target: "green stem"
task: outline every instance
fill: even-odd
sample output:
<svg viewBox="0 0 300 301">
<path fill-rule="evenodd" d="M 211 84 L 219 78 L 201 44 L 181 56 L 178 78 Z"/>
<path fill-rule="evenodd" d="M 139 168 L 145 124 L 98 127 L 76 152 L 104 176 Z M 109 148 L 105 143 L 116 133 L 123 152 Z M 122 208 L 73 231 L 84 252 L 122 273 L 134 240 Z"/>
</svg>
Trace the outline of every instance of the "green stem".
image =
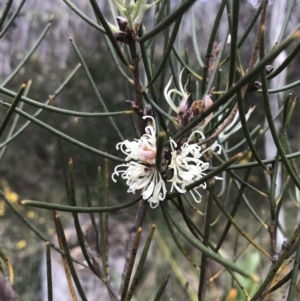
<svg viewBox="0 0 300 301">
<path fill-rule="evenodd" d="M 205 61 L 203 70 L 202 83 L 202 95 L 203 93 L 202 99 L 206 98 L 205 97 L 205 93 L 207 81 L 208 71 L 210 63 L 211 54 L 215 40 L 216 36 L 220 23 L 226 4 L 227 0 L 222 0 L 216 16 L 215 18 L 213 27 L 210 35 L 208 44 L 205 57 Z"/>
<path fill-rule="evenodd" d="M 191 9 L 191 23 L 192 37 L 193 45 L 197 61 L 200 67 L 203 68 L 204 66 L 203 62 L 201 58 L 199 49 L 198 45 L 199 41 L 197 38 L 196 33 L 196 29 L 195 14 L 195 9 Z"/>
<path fill-rule="evenodd" d="M 182 16 L 187 9 L 194 4 L 197 0 L 186 0 L 163 21 L 153 29 L 140 38 L 137 38 L 136 41 L 140 43 L 146 41 L 155 36 L 160 32 L 170 25 L 175 21 Z"/>
<path fill-rule="evenodd" d="M 84 60 L 78 48 L 74 42 L 70 37 L 69 39 L 74 50 L 82 66 L 92 88 L 104 111 L 108 113 L 109 111 L 99 92 L 95 83 L 92 77 Z M 121 133 L 115 122 L 111 116 L 108 116 L 109 119 L 113 128 L 119 137 L 121 141 L 125 140 L 125 139 Z"/>
<path fill-rule="evenodd" d="M 272 265 L 268 273 L 268 274 L 256 293 L 254 295 L 251 300 L 251 301 L 255 301 L 259 300 L 262 301 L 264 296 L 263 296 L 266 291 L 270 285 L 276 275 L 276 274 L 282 265 L 285 260 L 291 255 L 292 248 L 297 242 L 299 245 L 300 229 L 300 224 L 299 224 L 296 229 L 293 235 L 285 246 L 278 260 L 273 264 Z"/>
<path fill-rule="evenodd" d="M 68 0 L 63 0 L 74 12 L 90 25 L 96 29 L 100 31 L 104 34 L 107 35 L 106 31 L 105 30 L 102 26 L 100 26 L 95 22 L 92 20 L 87 16 L 71 2 Z"/>
<path fill-rule="evenodd" d="M 10 8 L 13 2 L 13 0 L 8 0 L 6 4 L 5 8 L 1 16 L 0 21 L 0 32 L 1 30 L 3 25 L 8 14 Z"/>
<path fill-rule="evenodd" d="M 164 54 L 160 64 L 156 72 L 149 82 L 146 87 L 143 88 L 144 91 L 146 89 L 154 83 L 164 69 L 169 57 L 174 43 L 177 36 L 178 31 L 181 24 L 182 17 L 181 19 L 181 17 L 175 22 L 174 27 L 172 33 L 167 46 L 164 52 Z"/>
<path fill-rule="evenodd" d="M 289 22 L 290 22 L 292 13 L 293 13 L 296 0 L 290 0 L 292 1 L 288 1 L 288 6 L 287 10 L 285 14 L 285 17 L 282 28 L 280 32 L 279 36 L 277 40 L 277 43 L 281 43 L 282 40 L 284 35 Z"/>
<path fill-rule="evenodd" d="M 197 249 L 225 267 L 234 271 L 248 278 L 250 278 L 255 281 L 257 281 L 258 277 L 256 275 L 252 275 L 232 262 L 232 261 L 228 260 L 214 252 L 210 249 L 205 246 L 197 239 L 193 237 L 184 229 L 178 224 L 178 220 L 172 215 L 169 207 L 167 202 L 162 202 L 161 205 L 166 207 L 167 216 L 171 221 L 175 227 L 184 238 L 188 241 Z"/>
<path fill-rule="evenodd" d="M 51 17 L 47 25 L 39 37 L 36 42 L 30 50 L 15 69 L 9 76 L 1 85 L 3 87 L 7 85 L 19 72 L 21 69 L 26 63 L 38 47 L 43 40 L 52 25 L 53 17 Z"/>
<path fill-rule="evenodd" d="M 62 243 L 65 254 L 66 259 L 73 279 L 76 286 L 78 292 L 83 301 L 88 301 L 85 294 L 80 282 L 72 260 L 70 252 L 67 241 L 65 236 L 63 227 L 60 219 L 57 213 L 55 212 L 53 213 L 54 217 L 55 223 L 58 239 L 60 239 Z"/>
<path fill-rule="evenodd" d="M 289 288 L 288 292 L 287 301 L 291 301 L 295 300 L 296 295 L 295 294 L 298 290 L 297 285 L 298 287 L 298 285 L 297 281 L 298 277 L 300 262 L 300 243 L 298 243 L 297 251 L 296 254 L 294 262 L 294 266 L 292 271 L 290 285 L 289 283 Z"/>
<path fill-rule="evenodd" d="M 261 74 L 262 87 L 263 95 L 263 99 L 265 108 L 265 112 L 266 116 L 274 142 L 277 148 L 278 152 L 285 167 L 291 178 L 297 187 L 299 190 L 300 188 L 300 182 L 299 178 L 294 171 L 291 166 L 285 153 L 284 149 L 281 144 L 280 141 L 279 137 L 278 137 L 271 110 L 268 92 L 267 83 L 266 73 L 263 71 Z M 261 38 L 261 43 L 260 54 L 261 62 L 264 58 L 264 36 L 262 33 Z"/>
<path fill-rule="evenodd" d="M 31 223 L 28 219 L 24 217 L 24 214 L 20 212 L 18 208 L 11 202 L 7 199 L 3 192 L 0 189 L 0 198 L 2 198 L 5 203 L 18 217 L 25 225 L 43 241 L 47 243 L 48 241 L 49 243 L 51 248 L 52 248 L 61 254 L 64 255 L 64 253 L 62 250 L 52 243 L 49 242 L 49 238 L 48 238 L 40 232 L 36 226 Z M 73 261 L 85 267 L 87 266 L 80 262 L 75 259 L 73 259 Z"/>
<path fill-rule="evenodd" d="M 47 285 L 48 301 L 53 301 L 53 295 L 52 278 L 52 273 L 51 256 L 51 249 L 49 241 L 47 241 L 46 244 L 46 260 L 47 278 Z"/>
<path fill-rule="evenodd" d="M 8 106 L 9 108 L 4 117 L 0 126 L 0 137 L 1 137 L 9 121 L 17 106 L 26 88 L 26 83 L 22 84 L 16 96 L 11 105 Z"/>
<path fill-rule="evenodd" d="M 118 205 L 106 207 L 85 207 L 75 206 L 77 207 L 71 206 L 54 204 L 43 202 L 28 200 L 23 200 L 19 203 L 25 206 L 29 206 L 34 207 L 50 210 L 62 211 L 67 212 L 90 213 L 109 212 L 118 211 L 125 208 L 129 207 L 135 204 L 141 200 L 143 196 L 140 196 L 140 197 L 130 202 L 122 204 L 123 205 Z"/>
<path fill-rule="evenodd" d="M 212 112 L 228 101 L 237 91 L 254 79 L 257 78 L 258 74 L 263 70 L 265 70 L 265 66 L 272 61 L 290 44 L 299 37 L 300 33 L 296 32 L 296 33 L 289 37 L 276 48 L 269 53 L 258 63 L 255 66 L 252 70 L 247 73 L 238 81 L 224 94 L 200 115 L 192 121 L 182 130 L 176 134 L 173 138 L 175 140 L 181 137 L 188 132 L 198 124 L 206 117 Z"/>
<path fill-rule="evenodd" d="M 3 28 L 0 33 L 0 39 L 1 39 L 9 28 L 13 23 L 16 18 L 19 14 L 26 0 L 22 0 L 18 7 L 17 6 L 16 10 L 6 24 Z"/>
<path fill-rule="evenodd" d="M 72 144 L 73 144 L 91 152 L 97 154 L 101 156 L 115 161 L 124 163 L 126 162 L 125 160 L 118 157 L 116 157 L 105 152 L 99 150 L 79 141 L 57 130 L 45 123 L 35 118 L 29 114 L 17 108 L 15 108 L 15 112 L 20 115 L 50 132 L 57 136 L 58 136 Z M 7 107 L 10 107 L 10 105 L 6 103 L 4 103 L 0 101 L 0 105 L 1 104 Z"/>
<path fill-rule="evenodd" d="M 126 115 L 134 113 L 130 110 L 126 111 L 109 112 L 103 113 L 95 113 L 76 111 L 69 110 L 51 106 L 46 103 L 41 103 L 27 97 L 23 96 L 22 95 L 21 100 L 22 102 L 26 103 L 35 107 L 54 112 L 61 114 L 68 115 L 76 117 L 83 117 L 92 118 L 116 116 L 121 115 Z M 18 94 L 0 86 L 0 92 L 10 97 L 14 97 Z M 57 93 L 55 93 L 56 97 Z M 52 97 L 54 98 L 54 94 Z M 80 64 L 79 67 L 81 66 Z"/>
<path fill-rule="evenodd" d="M 207 203 L 206 205 L 205 216 L 204 230 L 203 243 L 204 246 L 208 247 L 209 238 L 211 221 L 212 217 L 212 209 L 214 193 L 215 183 L 215 179 L 212 179 L 209 184 L 209 191 Z M 209 257 L 204 253 L 202 253 L 202 255 L 200 267 L 200 278 L 199 283 L 198 296 L 199 300 L 205 300 L 205 296 L 206 290 L 208 266 Z"/>
<path fill-rule="evenodd" d="M 121 50 L 120 49 L 118 44 L 111 30 L 98 5 L 96 0 L 90 0 L 90 2 L 93 8 L 95 14 L 98 19 L 101 23 L 108 37 L 114 48 L 122 63 L 126 66 L 130 68 L 132 68 L 132 66 L 127 62 L 126 61 Z"/>
<path fill-rule="evenodd" d="M 13 135 L 9 137 L 1 144 L 0 145 L 0 149 L 4 147 L 24 131 L 31 123 L 31 121 L 27 121 L 24 125 L 19 128 Z M 66 79 L 60 86 L 53 94 L 54 95 L 51 96 L 53 100 L 63 89 L 66 85 L 71 79 L 80 67 L 82 65 L 78 64 Z M 37 117 L 43 110 L 42 109 L 38 109 L 33 115 L 33 117 Z M 50 101 L 48 99 L 45 104 L 46 104 Z M 26 94 L 26 91 L 23 93 Z M 0 88 L 1 90 L 1 86 Z"/>
</svg>

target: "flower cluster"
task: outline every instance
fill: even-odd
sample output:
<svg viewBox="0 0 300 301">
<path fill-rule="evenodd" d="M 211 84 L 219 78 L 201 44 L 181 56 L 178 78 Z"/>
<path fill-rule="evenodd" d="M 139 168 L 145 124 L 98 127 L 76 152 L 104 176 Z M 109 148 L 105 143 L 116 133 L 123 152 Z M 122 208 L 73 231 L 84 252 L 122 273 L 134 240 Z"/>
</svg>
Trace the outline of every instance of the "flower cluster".
<svg viewBox="0 0 300 301">
<path fill-rule="evenodd" d="M 213 149 L 219 153 L 221 152 L 221 145 L 215 144 L 211 147 L 204 150 L 196 143 L 201 139 L 205 139 L 204 134 L 202 132 L 212 117 L 212 112 L 199 124 L 194 129 L 185 143 L 179 145 L 170 137 L 170 157 L 164 158 L 169 164 L 163 176 L 156 168 L 155 162 L 156 156 L 156 127 L 153 117 L 147 115 L 142 118 L 152 120 L 152 125 L 148 125 L 145 129 L 145 134 L 139 139 L 132 141 L 127 140 L 117 144 L 117 148 L 127 155 L 125 160 L 129 163 L 118 165 L 115 169 L 112 178 L 116 183 L 116 176 L 121 176 L 129 187 L 127 192 L 135 193 L 136 190 L 142 190 L 142 195 L 144 200 L 148 200 L 152 208 L 158 207 L 159 201 L 164 200 L 167 192 L 165 178 L 171 173 L 167 182 L 171 183 L 170 193 L 175 189 L 180 193 L 184 193 L 187 191 L 186 187 L 196 182 L 206 175 L 205 171 L 209 168 L 209 163 L 202 160 L 203 154 L 207 151 Z M 179 80 L 179 90 L 170 88 L 172 77 L 164 90 L 164 96 L 169 105 L 176 113 L 179 128 L 184 128 L 186 125 L 212 105 L 212 101 L 208 95 L 204 100 L 194 101 L 190 107 L 187 102 L 190 94 L 186 91 L 186 86 L 181 85 L 184 68 L 180 73 Z M 193 188 L 190 192 L 196 202 L 201 202 L 201 195 L 198 191 L 198 188 L 206 188 L 206 183 L 202 183 L 197 187 Z M 182 98 L 177 108 L 171 97 L 174 92 Z M 217 177 L 215 179 L 222 179 Z"/>
<path fill-rule="evenodd" d="M 156 132 L 154 119 L 150 116 L 146 116 L 142 118 L 152 119 L 152 125 L 148 125 L 145 129 L 145 134 L 139 139 L 132 141 L 127 140 L 117 144 L 117 149 L 121 149 L 122 152 L 127 155 L 126 160 L 128 163 L 119 165 L 116 167 L 112 176 L 112 180 L 116 182 L 115 176 L 120 176 L 125 179 L 128 186 L 127 192 L 135 193 L 136 190 L 143 190 L 142 195 L 144 200 L 148 200 L 152 208 L 158 207 L 159 202 L 165 199 L 167 191 L 165 182 L 161 174 L 156 168 L 155 164 L 156 152 Z M 187 186 L 202 178 L 205 174 L 204 172 L 208 169 L 209 163 L 202 161 L 201 158 L 206 150 L 201 152 L 201 147 L 194 143 L 190 143 L 197 133 L 201 138 L 205 138 L 201 131 L 194 131 L 186 142 L 178 149 L 175 141 L 170 138 L 171 158 L 168 168 L 172 173 L 172 178 L 167 181 L 172 183 L 170 192 L 175 188 L 180 193 L 185 193 Z M 199 187 L 206 188 L 206 184 L 204 183 L 193 189 L 197 196 L 191 191 L 190 191 L 195 201 L 200 202 L 202 197 L 197 190 Z"/>
<path fill-rule="evenodd" d="M 149 125 L 145 129 L 145 134 L 139 139 L 132 141 L 125 140 L 125 141 L 117 144 L 117 149 L 119 149 L 128 156 L 124 159 L 129 163 L 118 165 L 115 169 L 112 178 L 116 183 L 115 177 L 120 175 L 126 180 L 126 184 L 130 187 L 127 192 L 135 193 L 136 190 L 143 190 L 143 199 L 148 200 L 152 208 L 156 208 L 160 200 L 164 200 L 167 191 L 165 183 L 161 175 L 157 170 L 155 166 L 156 148 L 156 132 L 154 119 L 150 116 L 146 116 L 142 118 L 148 118 L 152 120 L 154 126 Z"/>
<path fill-rule="evenodd" d="M 172 139 L 170 139 L 170 145 L 172 150 L 171 157 L 171 162 L 168 167 L 173 171 L 173 176 L 171 180 L 168 181 L 172 183 L 171 189 L 171 193 L 174 188 L 181 193 L 186 193 L 186 186 L 192 184 L 207 174 L 203 173 L 208 169 L 209 163 L 201 160 L 201 158 L 205 152 L 211 148 L 208 148 L 201 152 L 201 147 L 196 144 L 190 144 L 190 140 L 197 134 L 199 134 L 201 138 L 205 139 L 203 133 L 199 131 L 194 131 L 186 142 L 181 146 L 180 150 L 176 150 L 177 146 L 176 142 Z M 201 202 L 201 194 L 196 190 L 200 187 L 206 189 L 206 183 L 204 182 L 197 187 L 190 191 L 191 194 L 196 202 Z M 219 148 L 217 152 L 219 155 L 221 151 L 221 146 L 216 144 L 216 148 Z M 217 180 L 222 178 L 216 177 Z M 193 194 L 196 193 L 197 197 Z"/>
</svg>

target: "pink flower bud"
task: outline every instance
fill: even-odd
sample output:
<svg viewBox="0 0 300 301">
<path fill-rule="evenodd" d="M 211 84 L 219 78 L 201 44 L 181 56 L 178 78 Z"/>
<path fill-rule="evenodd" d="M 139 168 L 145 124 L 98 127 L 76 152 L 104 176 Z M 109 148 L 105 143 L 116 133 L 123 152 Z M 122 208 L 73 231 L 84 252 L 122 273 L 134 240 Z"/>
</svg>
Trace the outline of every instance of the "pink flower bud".
<svg viewBox="0 0 300 301">
<path fill-rule="evenodd" d="M 211 98 L 207 95 L 206 95 L 204 104 L 205 108 L 206 109 L 208 109 L 211 105 L 212 107 L 213 102 Z"/>
</svg>

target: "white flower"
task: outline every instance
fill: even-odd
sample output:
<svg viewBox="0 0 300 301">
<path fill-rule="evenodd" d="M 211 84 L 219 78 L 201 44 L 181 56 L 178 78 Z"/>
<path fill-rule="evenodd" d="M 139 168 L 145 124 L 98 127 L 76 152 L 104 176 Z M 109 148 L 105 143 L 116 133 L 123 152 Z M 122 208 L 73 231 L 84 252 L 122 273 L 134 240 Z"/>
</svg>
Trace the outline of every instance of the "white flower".
<svg viewBox="0 0 300 301">
<path fill-rule="evenodd" d="M 205 171 L 209 168 L 209 163 L 205 162 L 200 159 L 203 155 L 209 148 L 201 152 L 201 147 L 196 144 L 190 144 L 191 139 L 196 133 L 200 135 L 203 139 L 205 138 L 202 132 L 198 131 L 194 131 L 187 140 L 188 141 L 181 146 L 180 150 L 176 150 L 177 144 L 173 139 L 170 139 L 171 153 L 172 157 L 170 165 L 168 167 L 173 170 L 173 176 L 171 180 L 168 181 L 172 183 L 171 189 L 171 193 L 174 188 L 180 193 L 186 193 L 186 186 L 187 186 L 202 178 L 202 177 L 206 175 Z M 201 194 L 196 190 L 200 187 L 206 189 L 206 183 L 202 183 L 197 187 L 190 191 L 193 197 L 196 202 L 201 202 Z M 220 153 L 221 149 L 220 145 L 216 146 L 220 149 L 216 152 Z M 199 196 L 197 197 L 193 194 L 195 193 Z M 217 180 L 222 178 L 216 177 Z"/>
<path fill-rule="evenodd" d="M 120 176 L 125 180 L 128 187 L 127 193 L 134 193 L 138 190 L 142 190 L 142 196 L 144 200 L 148 200 L 152 208 L 156 208 L 160 202 L 165 199 L 167 192 L 166 185 L 161 174 L 156 168 L 155 164 L 156 154 L 156 132 L 154 119 L 150 116 L 146 116 L 142 118 L 151 119 L 153 126 L 150 125 L 145 128 L 145 134 L 139 139 L 132 141 L 127 140 L 117 144 L 117 149 L 120 149 L 127 156 L 125 160 L 129 163 L 117 165 L 112 176 L 112 180 L 116 183 L 116 176 Z M 205 171 L 209 168 L 209 163 L 201 160 L 205 152 L 214 148 L 212 147 L 208 148 L 203 151 L 201 147 L 194 141 L 199 140 L 199 137 L 193 137 L 197 134 L 202 139 L 206 139 L 201 131 L 194 131 L 183 145 L 178 149 L 175 141 L 170 137 L 171 159 L 168 169 L 172 171 L 171 187 L 171 193 L 174 189 L 181 193 L 186 193 L 186 187 L 194 182 L 199 180 L 206 175 Z M 197 187 L 190 191 L 195 201 L 200 203 L 201 199 L 201 195 L 198 191 L 199 187 L 206 189 L 206 183 L 202 183 Z M 221 153 L 221 146 L 216 144 L 215 148 L 218 148 L 217 152 Z M 217 176 L 216 179 L 222 179 Z"/>
<path fill-rule="evenodd" d="M 116 167 L 112 176 L 113 181 L 116 182 L 115 176 L 121 175 L 126 181 L 126 184 L 129 186 L 128 193 L 135 193 L 135 191 L 143 189 L 142 195 L 144 200 L 148 200 L 152 208 L 158 207 L 159 201 L 164 200 L 167 192 L 164 180 L 162 178 L 161 174 L 157 171 L 155 166 L 156 148 L 156 132 L 154 119 L 150 116 L 145 116 L 144 119 L 147 118 L 152 119 L 154 126 L 147 126 L 145 129 L 145 133 L 140 139 L 136 139 L 133 141 L 126 140 L 123 142 L 117 144 L 117 149 L 119 149 L 128 156 L 124 159 L 130 162 L 116 166 Z"/>
<path fill-rule="evenodd" d="M 167 84 L 164 90 L 164 95 L 166 100 L 170 107 L 174 110 L 178 117 L 179 128 L 184 127 L 195 118 L 206 110 L 213 105 L 213 102 L 209 95 L 206 95 L 203 100 L 198 100 L 193 102 L 189 108 L 188 105 L 188 99 L 190 95 L 186 90 L 187 82 L 183 88 L 182 82 L 182 78 L 184 67 L 179 76 L 179 90 L 173 89 L 168 90 L 172 82 L 172 76 Z M 214 113 L 211 113 L 203 119 L 199 124 L 195 126 L 194 131 L 203 131 L 206 126 L 210 121 Z M 178 94 L 181 98 L 181 100 L 178 107 L 176 106 L 171 97 L 173 93 Z"/>
<path fill-rule="evenodd" d="M 154 127 L 148 125 L 145 129 L 145 133 L 140 139 L 136 139 L 133 141 L 126 140 L 117 144 L 116 148 L 118 149 L 120 148 L 123 153 L 127 155 L 125 159 L 126 161 L 135 160 L 142 163 L 149 164 L 155 164 L 156 150 L 156 145 L 155 126 L 154 119 L 150 116 L 146 116 L 146 118 L 151 118 L 154 124 Z"/>
<path fill-rule="evenodd" d="M 179 91 L 176 89 L 172 89 L 168 91 L 169 88 L 172 82 L 172 76 L 170 79 L 164 90 L 164 95 L 166 100 L 171 108 L 178 114 L 180 113 L 178 112 L 185 112 L 187 109 L 187 100 L 190 94 L 187 92 L 186 91 L 185 86 L 183 89 L 182 82 L 182 76 L 184 69 L 185 68 L 183 68 L 179 76 L 179 85 L 180 91 Z M 175 93 L 179 95 L 182 99 L 178 107 L 175 105 L 171 98 L 171 94 L 174 93 Z"/>
</svg>

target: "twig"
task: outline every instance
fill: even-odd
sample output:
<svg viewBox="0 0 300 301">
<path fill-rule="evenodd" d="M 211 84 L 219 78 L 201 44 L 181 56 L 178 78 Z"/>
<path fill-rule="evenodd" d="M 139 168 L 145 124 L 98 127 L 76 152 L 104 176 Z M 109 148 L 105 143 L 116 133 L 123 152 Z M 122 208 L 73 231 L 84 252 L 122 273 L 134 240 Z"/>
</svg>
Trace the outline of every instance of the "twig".
<svg viewBox="0 0 300 301">
<path fill-rule="evenodd" d="M 138 66 L 140 58 L 137 54 L 136 48 L 136 44 L 135 40 L 131 37 L 129 37 L 129 45 L 132 61 L 132 63 L 134 67 L 133 73 L 134 77 L 135 100 L 136 105 L 143 111 L 142 94 L 141 92 L 142 88 L 140 84 L 140 81 L 139 70 Z M 146 121 L 138 115 L 139 124 L 140 128 L 141 134 L 144 134 L 145 124 L 146 126 Z"/>
<path fill-rule="evenodd" d="M 283 246 L 283 250 L 277 261 L 271 265 L 269 272 L 264 281 L 258 290 L 252 298 L 251 301 L 260 301 L 264 300 L 265 297 L 268 292 L 270 286 L 277 272 L 281 266 L 283 262 L 287 259 L 296 251 L 300 238 L 300 225 L 298 225 L 297 230 L 296 228 L 295 232 L 288 243 Z"/>
<path fill-rule="evenodd" d="M 127 272 L 129 266 L 129 262 L 133 248 L 136 235 L 138 234 L 137 231 L 142 225 L 146 215 L 146 213 L 148 206 L 148 202 L 145 200 L 141 200 L 139 204 L 139 207 L 136 216 L 134 225 L 130 232 L 130 234 L 129 241 L 125 258 L 125 262 L 122 274 L 121 284 L 119 292 L 123 290 L 123 288 L 125 280 L 125 276 Z"/>
<path fill-rule="evenodd" d="M 147 200 L 140 200 L 139 207 L 136 216 L 133 228 L 131 230 L 130 234 L 129 241 L 125 257 L 125 261 L 122 276 L 119 292 L 122 292 L 125 282 L 125 275 L 127 274 L 129 266 L 129 262 L 134 245 L 134 242 L 138 233 L 138 229 L 143 226 L 142 225 L 146 215 L 147 207 L 148 209 L 148 204 Z M 139 61 L 139 57 L 136 51 L 136 41 L 131 37 L 129 37 L 129 45 L 133 66 L 134 64 L 134 71 L 133 69 L 134 77 L 135 101 L 136 105 L 143 110 L 142 96 L 141 89 L 139 72 L 138 65 Z M 146 122 L 141 115 L 137 115 L 139 123 L 141 135 L 145 133 Z"/>
<path fill-rule="evenodd" d="M 210 230 L 210 223 L 211 225 L 213 199 L 215 183 L 215 179 L 214 178 L 210 181 L 209 186 L 209 193 L 208 200 L 206 206 L 205 217 L 204 230 L 203 245 L 208 246 Z M 210 258 L 204 253 L 202 253 L 201 263 L 200 268 L 201 269 L 200 273 L 200 277 L 198 295 L 199 300 L 205 300 L 205 296 L 208 280 L 208 265 Z"/>
<path fill-rule="evenodd" d="M 87 243 L 86 242 L 85 246 L 88 254 L 92 262 L 94 267 L 99 275 L 101 275 L 101 278 L 100 278 L 107 287 L 108 290 L 113 297 L 117 300 L 118 300 L 118 295 L 114 290 L 112 287 L 110 280 L 109 280 L 104 277 L 104 273 L 102 272 L 101 267 L 96 255 L 91 249 Z"/>
</svg>

